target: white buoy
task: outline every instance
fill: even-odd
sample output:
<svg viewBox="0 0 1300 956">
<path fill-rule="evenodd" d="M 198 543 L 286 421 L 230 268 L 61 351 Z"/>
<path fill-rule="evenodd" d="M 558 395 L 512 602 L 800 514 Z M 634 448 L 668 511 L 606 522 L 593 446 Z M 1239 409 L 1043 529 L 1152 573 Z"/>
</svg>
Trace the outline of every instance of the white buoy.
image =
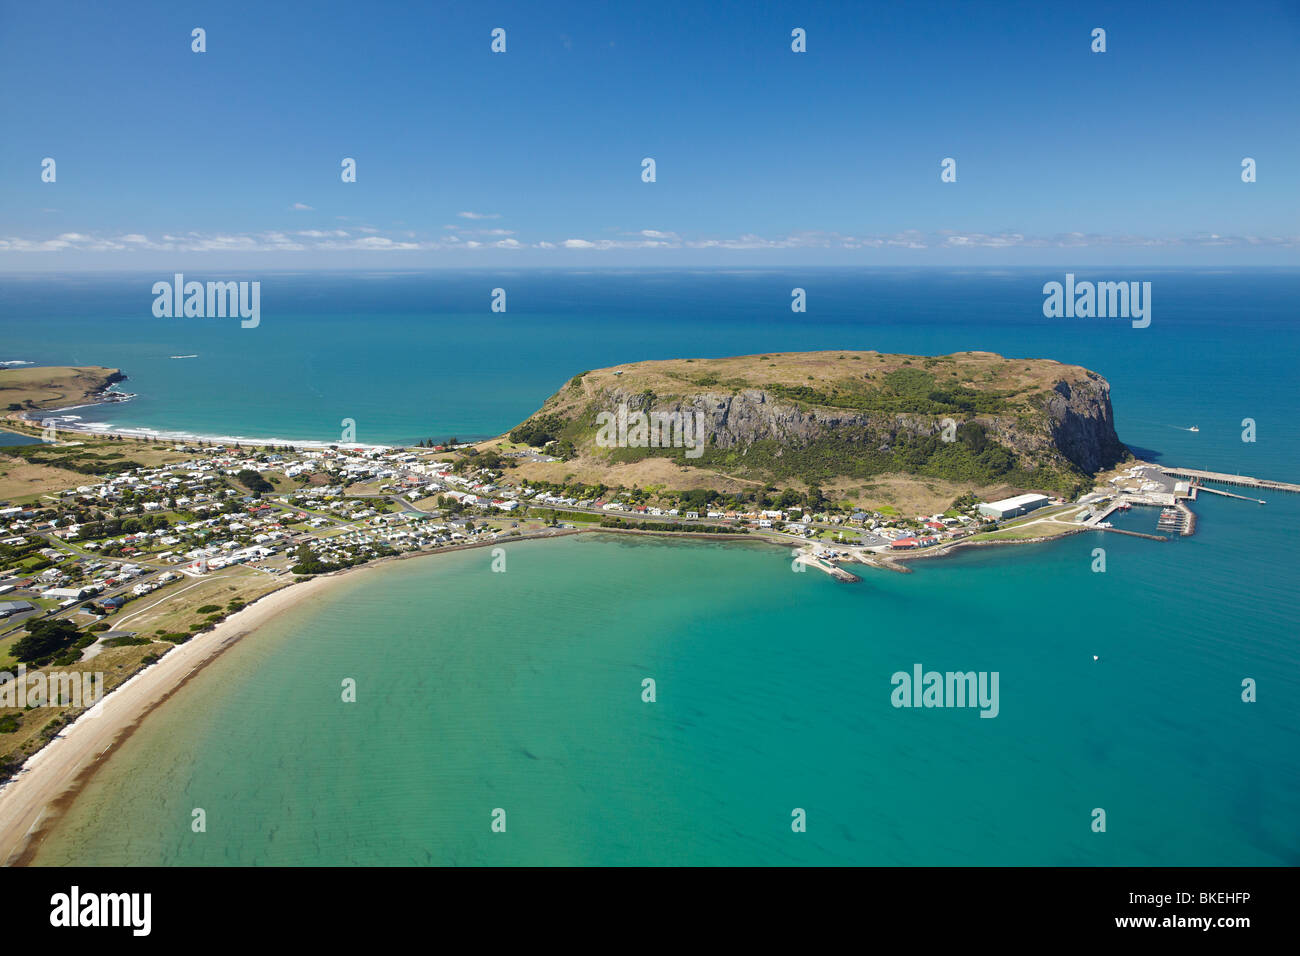
<svg viewBox="0 0 1300 956">
<path fill-rule="evenodd" d="M 1098 662 L 1099 658 L 1097 655 L 1093 655 L 1093 660 Z"/>
</svg>

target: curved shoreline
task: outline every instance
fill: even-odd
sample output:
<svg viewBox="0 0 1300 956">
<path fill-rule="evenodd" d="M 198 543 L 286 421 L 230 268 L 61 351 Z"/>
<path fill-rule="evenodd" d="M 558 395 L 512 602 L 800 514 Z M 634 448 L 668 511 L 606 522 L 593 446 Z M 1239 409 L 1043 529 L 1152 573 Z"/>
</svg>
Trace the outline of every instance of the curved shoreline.
<svg viewBox="0 0 1300 956">
<path fill-rule="evenodd" d="M 106 696 L 102 702 L 81 715 L 27 760 L 15 776 L 0 786 L 0 866 L 31 865 L 44 840 L 103 765 L 141 727 L 146 718 L 175 695 L 190 679 L 224 652 L 281 613 L 356 573 L 407 560 L 453 552 L 593 533 L 603 533 L 788 547 L 788 543 L 762 535 L 716 534 L 594 527 L 590 528 L 557 528 L 533 535 L 493 539 L 398 555 L 289 584 L 267 593 L 213 627 L 165 654 L 159 661 L 141 670 Z M 1069 535 L 1056 535 L 1043 538 L 1001 541 L 957 542 L 944 548 L 860 563 L 883 570 L 911 573 L 911 569 L 892 561 L 944 556 L 964 546 L 1035 543 L 1055 540 Z"/>
<path fill-rule="evenodd" d="M 99 769 L 142 724 L 144 720 L 229 647 L 253 633 L 277 615 L 356 573 L 409 559 L 512 543 L 496 539 L 397 556 L 292 583 L 267 593 L 205 632 L 178 646 L 119 686 L 94 707 L 87 710 L 26 761 L 21 769 L 0 788 L 0 866 L 20 866 L 30 864 L 41 844 Z M 518 542 L 581 534 L 581 530 L 556 529 L 553 533 L 514 539 Z"/>
<path fill-rule="evenodd" d="M 327 579 L 314 579 L 300 585 L 286 586 L 263 596 L 212 629 L 175 648 L 115 689 L 96 708 L 102 713 L 85 712 L 44 747 L 31 756 L 15 776 L 0 789 L 0 864 L 24 865 L 30 862 L 44 837 L 102 765 L 104 756 L 113 752 L 135 732 L 147 716 L 164 703 L 215 657 L 282 611 L 297 604 L 304 597 L 327 586 Z"/>
<path fill-rule="evenodd" d="M 963 548 L 985 548 L 1006 545 L 1021 545 L 1045 543 L 1063 539 L 1082 532 L 1100 530 L 1092 527 L 1079 526 L 1065 530 L 1055 534 L 1026 538 L 1016 538 L 975 540 L 959 540 L 934 548 L 888 555 L 891 562 L 919 560 L 929 558 L 946 557 Z M 899 570 L 910 571 L 910 569 L 902 568 Z"/>
<path fill-rule="evenodd" d="M 165 431 L 144 426 L 115 425 L 105 422 L 103 428 L 97 428 L 82 420 L 67 422 L 59 420 L 65 413 L 85 409 L 126 404 L 129 399 L 100 401 L 60 408 L 28 410 L 19 414 L 17 421 L 39 427 L 41 422 L 47 419 L 57 419 L 59 430 L 90 437 L 111 437 L 141 441 L 157 441 L 185 444 L 197 442 L 212 444 L 259 446 L 272 445 L 314 450 L 337 448 L 372 450 L 389 450 L 399 446 L 364 443 L 333 442 L 316 439 L 289 439 L 285 438 L 229 435 L 213 435 L 179 431 Z"/>
</svg>

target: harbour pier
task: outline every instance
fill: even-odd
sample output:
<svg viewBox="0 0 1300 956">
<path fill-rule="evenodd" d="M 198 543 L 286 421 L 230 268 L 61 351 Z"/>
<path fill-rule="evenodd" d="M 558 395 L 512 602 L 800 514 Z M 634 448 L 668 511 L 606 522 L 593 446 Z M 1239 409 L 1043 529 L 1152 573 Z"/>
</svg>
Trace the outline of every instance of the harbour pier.
<svg viewBox="0 0 1300 956">
<path fill-rule="evenodd" d="M 1232 498 L 1254 502 L 1262 505 L 1267 502 L 1263 499 L 1259 499 L 1248 496 L 1233 493 L 1193 483 L 1191 487 L 1191 500 L 1196 500 L 1197 492 L 1203 492 L 1210 493 Z"/>
<path fill-rule="evenodd" d="M 1115 496 L 1086 520 L 1084 525 L 1110 530 L 1106 519 L 1117 510 L 1125 510 L 1135 505 L 1160 506 L 1161 510 L 1157 525 L 1157 534 L 1148 537 L 1162 537 L 1165 533 L 1188 537 L 1196 532 L 1197 516 L 1187 504 L 1195 501 L 1202 492 L 1264 505 L 1266 500 L 1243 494 L 1210 487 L 1205 482 L 1221 483 L 1245 489 L 1266 489 L 1300 494 L 1300 484 L 1175 466 L 1160 466 L 1143 463 L 1129 470 L 1127 482 L 1123 479 L 1111 479 L 1122 486 L 1115 489 Z M 1136 479 L 1138 486 L 1132 484 Z"/>
<path fill-rule="evenodd" d="M 810 551 L 802 550 L 797 556 L 795 560 L 802 564 L 810 566 L 822 571 L 841 581 L 850 582 L 859 582 L 862 578 L 827 560 L 820 557 Z"/>
<path fill-rule="evenodd" d="M 1189 468 L 1157 466 L 1159 471 L 1168 476 L 1200 482 L 1208 481 L 1235 486 L 1294 493 L 1300 493 L 1300 484 L 1296 484 L 1233 474 L 1220 473 Z"/>
<path fill-rule="evenodd" d="M 1111 527 L 1099 527 L 1098 530 L 1114 534 L 1119 534 L 1137 537 L 1164 542 L 1170 539 L 1164 535 L 1152 534 L 1124 529 L 1120 529 Z"/>
</svg>

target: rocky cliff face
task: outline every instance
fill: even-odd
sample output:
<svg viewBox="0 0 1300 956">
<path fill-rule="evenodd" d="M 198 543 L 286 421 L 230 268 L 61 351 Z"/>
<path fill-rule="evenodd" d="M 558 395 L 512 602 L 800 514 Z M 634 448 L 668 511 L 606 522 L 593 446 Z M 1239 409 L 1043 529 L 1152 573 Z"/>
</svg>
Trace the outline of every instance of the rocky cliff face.
<svg viewBox="0 0 1300 956">
<path fill-rule="evenodd" d="M 1058 450 L 1085 473 L 1092 474 L 1113 466 L 1129 453 L 1119 439 L 1115 430 L 1108 381 L 1092 372 L 1085 381 L 1073 383 L 1061 382 L 1054 387 L 1045 407 L 1049 420 L 1052 440 Z"/>
<path fill-rule="evenodd" d="M 921 436 L 941 434 L 943 418 L 918 414 L 881 414 L 820 407 L 800 407 L 776 397 L 757 387 L 728 393 L 707 390 L 671 400 L 617 387 L 600 390 L 588 410 L 615 412 L 623 403 L 631 410 L 702 414 L 709 446 L 722 449 L 743 448 L 763 439 L 790 445 L 802 445 L 826 436 L 848 436 L 889 452 L 900 435 Z M 1093 372 L 1082 381 L 1058 381 L 1038 412 L 1011 417 L 973 415 L 953 418 L 959 425 L 969 420 L 983 425 L 989 435 L 1012 450 L 1022 465 L 1028 468 L 1058 455 L 1089 475 L 1112 466 L 1128 454 L 1115 432 L 1108 382 Z"/>
</svg>

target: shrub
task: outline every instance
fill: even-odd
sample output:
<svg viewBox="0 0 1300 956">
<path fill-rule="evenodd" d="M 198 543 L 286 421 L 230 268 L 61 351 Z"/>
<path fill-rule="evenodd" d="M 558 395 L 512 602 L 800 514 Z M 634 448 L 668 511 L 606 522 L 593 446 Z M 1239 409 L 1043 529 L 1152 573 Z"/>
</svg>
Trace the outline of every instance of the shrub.
<svg viewBox="0 0 1300 956">
<path fill-rule="evenodd" d="M 47 662 L 64 652 L 81 637 L 81 632 L 70 621 L 63 619 L 47 619 L 28 623 L 27 628 L 28 633 L 12 645 L 11 654 L 15 660 L 28 664 L 39 664 Z M 74 658 L 79 657 L 79 652 Z"/>
<path fill-rule="evenodd" d="M 152 643 L 151 639 L 146 637 L 134 636 L 119 636 L 121 637 L 112 638 L 105 640 L 104 644 L 109 647 L 132 646 L 138 646 Z"/>
<path fill-rule="evenodd" d="M 554 414 L 545 414 L 536 416 L 518 426 L 510 432 L 510 440 L 516 443 L 539 447 L 550 441 L 559 437 L 561 431 L 566 423 L 564 419 Z"/>
</svg>

